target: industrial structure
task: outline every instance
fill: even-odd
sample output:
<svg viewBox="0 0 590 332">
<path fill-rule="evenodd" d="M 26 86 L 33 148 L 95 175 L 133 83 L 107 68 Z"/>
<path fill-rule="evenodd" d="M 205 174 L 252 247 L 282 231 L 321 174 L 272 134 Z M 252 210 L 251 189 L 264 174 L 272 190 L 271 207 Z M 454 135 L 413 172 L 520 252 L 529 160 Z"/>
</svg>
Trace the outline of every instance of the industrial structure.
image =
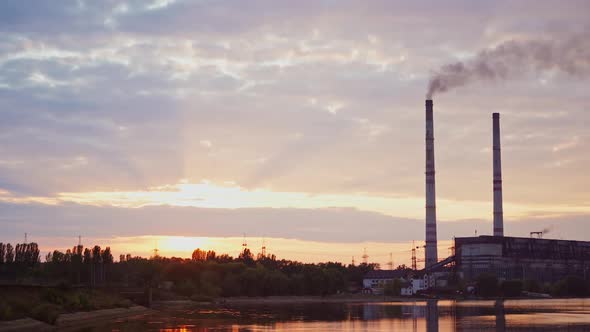
<svg viewBox="0 0 590 332">
<path fill-rule="evenodd" d="M 425 245 L 425 266 L 428 267 L 438 262 L 437 245 L 436 207 L 435 180 L 434 138 L 433 100 L 426 100 L 425 106 L 426 110 L 426 133 L 425 137 L 426 155 L 425 159 L 426 205 L 426 216 Z"/>
<path fill-rule="evenodd" d="M 492 117 L 493 119 L 493 236 L 504 236 L 503 225 L 503 209 L 502 186 L 501 156 L 500 139 L 500 113 L 493 113 Z"/>
<path fill-rule="evenodd" d="M 552 283 L 560 280 L 570 275 L 576 275 L 588 279 L 590 270 L 590 241 L 580 241 L 558 240 L 551 239 L 491 236 L 471 237 L 455 238 L 455 260 L 457 271 L 464 279 L 472 280 L 483 273 L 492 274 L 503 280 L 509 280 L 518 279 L 523 280 L 532 279 L 544 283 Z"/>
<path fill-rule="evenodd" d="M 545 282 L 554 282 L 570 275 L 576 275 L 585 279 L 590 278 L 590 242 L 584 241 L 551 240 L 542 238 L 544 232 L 531 232 L 531 238 L 504 237 L 500 129 L 500 113 L 492 113 L 493 176 L 493 236 L 465 237 L 455 238 L 454 254 L 444 260 L 432 262 L 432 253 L 426 252 L 427 263 L 422 271 L 428 287 L 437 285 L 436 279 L 446 267 L 451 267 L 462 277 L 467 280 L 472 280 L 483 273 L 492 274 L 502 280 L 518 279 L 522 280 L 529 279 Z M 427 120 L 426 149 L 427 153 L 426 160 L 426 203 L 426 244 L 436 242 L 434 207 L 434 172 L 432 122 L 432 100 L 426 100 Z M 532 234 L 537 234 L 536 239 Z"/>
<path fill-rule="evenodd" d="M 553 283 L 573 274 L 590 281 L 590 241 L 577 241 L 546 239 L 541 238 L 549 229 L 538 232 L 530 232 L 530 238 L 504 237 L 500 125 L 500 113 L 492 113 L 493 201 L 493 221 L 492 236 L 459 237 L 454 239 L 453 255 L 438 261 L 437 246 L 434 142 L 434 129 L 433 100 L 426 100 L 425 105 L 426 116 L 425 151 L 425 196 L 426 200 L 425 227 L 425 269 L 417 270 L 416 246 L 412 245 L 412 268 L 400 277 L 400 271 L 375 271 L 365 275 L 364 287 L 374 293 L 381 292 L 383 286 L 397 278 L 405 285 L 402 289 L 403 295 L 410 295 L 422 290 L 439 287 L 446 287 L 449 274 L 452 270 L 460 277 L 468 281 L 473 280 L 483 273 L 495 275 L 499 280 L 535 280 L 542 283 Z"/>
</svg>

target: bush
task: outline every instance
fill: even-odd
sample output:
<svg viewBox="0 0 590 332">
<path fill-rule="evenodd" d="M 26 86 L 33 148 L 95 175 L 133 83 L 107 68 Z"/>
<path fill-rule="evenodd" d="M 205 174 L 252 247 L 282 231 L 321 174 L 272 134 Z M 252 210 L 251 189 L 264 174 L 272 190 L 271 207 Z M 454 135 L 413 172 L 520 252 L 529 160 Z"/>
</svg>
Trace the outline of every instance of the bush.
<svg viewBox="0 0 590 332">
<path fill-rule="evenodd" d="M 58 317 L 60 313 L 60 307 L 56 305 L 52 304 L 40 304 L 31 309 L 31 314 L 32 318 L 51 324 L 54 324 Z"/>
<path fill-rule="evenodd" d="M 116 303 L 116 306 L 119 307 L 124 308 L 128 308 L 132 306 L 133 304 L 130 300 L 126 299 L 122 299 Z"/>
<path fill-rule="evenodd" d="M 399 296 L 401 293 L 401 284 L 399 279 L 394 279 L 393 281 L 387 282 L 384 288 L 384 295 L 391 296 Z"/>
<path fill-rule="evenodd" d="M 175 284 L 174 290 L 177 294 L 189 297 L 193 295 L 195 293 L 196 289 L 195 285 L 190 281 L 181 281 L 181 282 L 176 285 Z"/>
<path fill-rule="evenodd" d="M 4 302 L 0 302 L 0 321 L 5 320 L 9 320 L 13 319 L 12 313 L 12 309 L 11 308 L 8 304 Z"/>
<path fill-rule="evenodd" d="M 78 298 L 79 308 L 83 310 L 90 310 L 94 309 L 93 305 L 91 303 L 89 298 L 87 294 L 81 293 L 76 297 Z"/>
<path fill-rule="evenodd" d="M 62 305 L 66 303 L 66 299 L 63 293 L 55 289 L 49 288 L 47 288 L 42 290 L 41 295 L 41 299 L 44 301 L 54 304 L 58 305 Z"/>
<path fill-rule="evenodd" d="M 24 317 L 29 315 L 31 308 L 30 309 L 30 304 L 26 301 L 22 299 L 11 299 L 8 304 L 11 309 L 12 318 L 19 318 Z"/>
</svg>

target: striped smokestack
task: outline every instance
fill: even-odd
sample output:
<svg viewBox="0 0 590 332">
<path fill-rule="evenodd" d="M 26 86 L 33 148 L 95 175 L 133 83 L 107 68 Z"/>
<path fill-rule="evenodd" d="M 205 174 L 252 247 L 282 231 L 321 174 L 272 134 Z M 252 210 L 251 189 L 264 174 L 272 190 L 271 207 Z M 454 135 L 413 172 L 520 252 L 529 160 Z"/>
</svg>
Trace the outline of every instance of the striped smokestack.
<svg viewBox="0 0 590 332">
<path fill-rule="evenodd" d="M 504 236 L 503 227 L 503 213 L 502 190 L 501 160 L 500 133 L 500 113 L 493 113 L 493 193 L 494 197 L 493 204 L 493 232 L 494 236 Z"/>
<path fill-rule="evenodd" d="M 426 181 L 426 233 L 425 262 L 425 266 L 428 267 L 438 262 L 437 253 L 437 230 L 436 226 L 435 181 L 434 139 L 433 114 L 433 100 L 426 100 L 426 169 L 425 173 Z"/>
</svg>

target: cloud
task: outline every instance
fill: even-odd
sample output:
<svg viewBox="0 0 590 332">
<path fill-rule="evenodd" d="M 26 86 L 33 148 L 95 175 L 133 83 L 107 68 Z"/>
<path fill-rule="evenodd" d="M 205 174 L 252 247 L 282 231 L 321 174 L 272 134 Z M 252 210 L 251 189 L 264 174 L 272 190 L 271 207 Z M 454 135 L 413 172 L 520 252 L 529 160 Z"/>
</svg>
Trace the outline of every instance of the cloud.
<svg viewBox="0 0 590 332">
<path fill-rule="evenodd" d="M 430 72 L 443 64 L 471 57 L 480 50 L 511 40 L 559 39 L 587 30 L 588 1 L 499 1 L 493 2 L 451 1 L 441 6 L 428 1 L 307 1 L 285 2 L 255 0 L 247 3 L 227 1 L 134 1 L 116 2 L 72 1 L 8 1 L 0 2 L 0 189 L 20 198 L 41 197 L 53 199 L 60 193 L 140 191 L 188 179 L 196 183 L 206 179 L 216 183 L 233 182 L 248 190 L 264 187 L 279 192 L 297 192 L 311 195 L 356 194 L 384 197 L 423 197 L 423 94 Z M 508 86 L 470 86 L 442 95 L 435 101 L 436 123 L 437 192 L 441 200 L 489 202 L 491 197 L 491 153 L 481 153 L 491 145 L 490 112 L 502 112 L 503 158 L 506 202 L 521 205 L 581 206 L 587 203 L 587 184 L 581 180 L 590 164 L 587 152 L 587 80 L 546 74 L 541 77 L 518 77 Z M 579 143 L 563 148 L 572 137 L 579 137 Z"/>
</svg>

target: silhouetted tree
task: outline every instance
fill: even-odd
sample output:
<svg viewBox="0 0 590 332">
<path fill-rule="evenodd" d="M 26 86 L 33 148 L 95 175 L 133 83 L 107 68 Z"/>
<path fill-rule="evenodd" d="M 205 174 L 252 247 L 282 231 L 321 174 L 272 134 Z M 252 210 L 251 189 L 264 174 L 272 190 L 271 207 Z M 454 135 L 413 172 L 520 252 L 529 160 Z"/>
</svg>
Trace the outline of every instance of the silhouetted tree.
<svg viewBox="0 0 590 332">
<path fill-rule="evenodd" d="M 8 264 L 10 264 L 14 262 L 14 250 L 11 244 L 7 242 L 6 247 L 5 262 Z"/>
<path fill-rule="evenodd" d="M 0 264 L 4 264 L 5 263 L 6 249 L 6 245 L 1 242 L 0 243 Z"/>
<path fill-rule="evenodd" d="M 211 261 L 216 260 L 216 252 L 212 250 L 208 250 L 210 251 L 207 251 L 206 258 L 207 261 Z"/>
<path fill-rule="evenodd" d="M 192 260 L 195 261 L 205 261 L 207 258 L 207 253 L 204 251 L 198 248 L 194 250 L 191 256 Z"/>
<path fill-rule="evenodd" d="M 238 257 L 238 260 L 242 261 L 244 264 L 249 265 L 254 265 L 255 263 L 253 255 L 249 249 L 248 248 L 244 248 L 244 249 L 240 254 Z"/>
</svg>

